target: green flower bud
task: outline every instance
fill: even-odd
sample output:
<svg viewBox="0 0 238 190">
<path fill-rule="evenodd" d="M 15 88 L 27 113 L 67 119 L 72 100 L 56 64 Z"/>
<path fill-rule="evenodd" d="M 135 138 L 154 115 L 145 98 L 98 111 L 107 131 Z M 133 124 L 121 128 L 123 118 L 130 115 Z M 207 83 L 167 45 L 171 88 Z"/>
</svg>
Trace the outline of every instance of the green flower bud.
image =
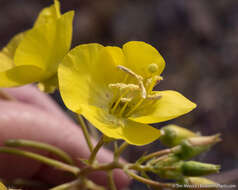
<svg viewBox="0 0 238 190">
<path fill-rule="evenodd" d="M 180 161 L 178 162 L 171 164 L 173 165 L 169 165 L 159 168 L 157 168 L 157 172 L 156 173 L 160 178 L 167 179 L 178 179 L 182 177 L 183 177 L 183 175 L 181 171 L 182 162 Z"/>
<path fill-rule="evenodd" d="M 186 161 L 188 162 L 183 162 L 183 165 L 182 163 L 181 168 L 183 175 L 188 176 L 201 176 L 219 172 L 220 166 L 218 165 L 204 163 L 193 161 Z"/>
<path fill-rule="evenodd" d="M 177 156 L 175 156 L 172 154 L 168 155 L 167 155 L 157 161 L 157 159 L 153 160 L 152 161 L 152 172 L 156 173 L 160 178 L 169 179 L 174 179 L 181 178 L 182 176 L 181 169 L 181 165 L 182 163 Z"/>
<path fill-rule="evenodd" d="M 190 139 L 183 140 L 179 147 L 176 149 L 175 154 L 176 155 L 181 159 L 185 160 L 190 159 L 195 156 L 199 155 L 199 154 L 208 150 L 209 150 L 209 148 L 221 140 L 219 136 L 221 135 L 217 134 L 219 135 L 207 136 L 203 136 L 188 138 Z"/>
<path fill-rule="evenodd" d="M 165 145 L 169 147 L 171 147 L 175 146 L 179 144 L 185 139 L 192 137 L 195 137 L 199 135 L 189 130 L 176 125 L 167 125 L 161 129 L 161 134 L 160 141 Z"/>
</svg>

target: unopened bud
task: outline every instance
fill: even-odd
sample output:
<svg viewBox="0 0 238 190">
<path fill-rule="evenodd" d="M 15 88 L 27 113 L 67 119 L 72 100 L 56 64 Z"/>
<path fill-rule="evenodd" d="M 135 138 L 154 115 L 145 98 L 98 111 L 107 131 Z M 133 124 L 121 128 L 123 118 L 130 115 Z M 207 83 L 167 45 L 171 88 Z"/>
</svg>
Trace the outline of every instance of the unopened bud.
<svg viewBox="0 0 238 190">
<path fill-rule="evenodd" d="M 153 170 L 152 172 L 156 173 L 160 178 L 169 179 L 175 179 L 182 176 L 181 169 L 181 165 L 183 162 L 184 161 L 179 161 L 178 157 L 177 157 L 172 154 L 168 155 L 165 155 L 162 159 L 158 159 L 158 161 L 154 160 Z"/>
<path fill-rule="evenodd" d="M 220 136 L 221 135 L 215 135 L 211 136 L 202 136 L 189 138 L 185 140 L 182 141 L 182 142 L 176 150 L 175 153 L 180 159 L 186 160 L 196 156 L 203 152 L 207 151 L 212 146 L 218 142 L 221 141 Z"/>
<path fill-rule="evenodd" d="M 212 145 L 216 144 L 216 143 L 221 141 L 220 134 L 215 134 L 217 135 L 209 136 L 205 136 L 190 138 L 188 140 L 191 145 L 196 146 L 203 146 Z"/>
<path fill-rule="evenodd" d="M 189 130 L 179 126 L 175 125 L 167 125 L 161 129 L 162 133 L 161 138 L 160 136 L 160 141 L 165 145 L 169 147 L 171 147 L 175 146 L 179 144 L 185 139 L 192 137 L 195 137 L 199 135 Z"/>
<path fill-rule="evenodd" d="M 220 166 L 218 165 L 204 163 L 193 161 L 186 161 L 188 162 L 183 162 L 183 164 L 181 166 L 182 171 L 183 175 L 188 176 L 201 176 L 219 172 Z"/>
</svg>

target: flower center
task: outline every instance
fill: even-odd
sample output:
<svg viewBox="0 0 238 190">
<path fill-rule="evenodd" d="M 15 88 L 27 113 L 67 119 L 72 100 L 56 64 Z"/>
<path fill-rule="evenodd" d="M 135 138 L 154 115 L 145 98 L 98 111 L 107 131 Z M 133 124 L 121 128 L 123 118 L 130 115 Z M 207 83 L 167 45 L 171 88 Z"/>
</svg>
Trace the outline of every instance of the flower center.
<svg viewBox="0 0 238 190">
<path fill-rule="evenodd" d="M 115 83 L 109 84 L 109 88 L 114 89 L 115 94 L 110 109 L 110 113 L 115 115 L 119 117 L 128 117 L 130 116 L 143 104 L 157 100 L 162 97 L 159 93 L 154 93 L 153 90 L 154 86 L 163 79 L 162 77 L 154 74 L 158 69 L 158 68 L 157 64 L 153 63 L 148 66 L 148 70 L 151 74 L 151 77 L 146 79 L 139 75 L 134 72 L 128 68 L 124 66 L 118 65 L 117 68 L 125 72 L 127 74 L 126 75 L 123 81 L 119 83 Z M 129 80 L 134 82 L 129 84 Z"/>
</svg>

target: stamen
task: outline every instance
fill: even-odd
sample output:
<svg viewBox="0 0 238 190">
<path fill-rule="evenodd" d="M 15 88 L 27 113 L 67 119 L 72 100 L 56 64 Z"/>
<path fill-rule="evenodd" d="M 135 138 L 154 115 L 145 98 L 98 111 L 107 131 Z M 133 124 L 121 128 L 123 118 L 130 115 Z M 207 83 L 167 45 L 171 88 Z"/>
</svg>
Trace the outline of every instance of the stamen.
<svg viewBox="0 0 238 190">
<path fill-rule="evenodd" d="M 144 79 L 139 75 L 138 75 L 128 68 L 124 67 L 125 66 L 118 65 L 117 67 L 123 71 L 138 79 L 142 79 L 140 80 Z"/>
<path fill-rule="evenodd" d="M 154 100 L 160 99 L 162 96 L 159 94 L 151 94 L 153 95 L 149 95 L 148 94 L 147 99 Z"/>
<path fill-rule="evenodd" d="M 140 90 L 140 87 L 138 85 L 132 84 L 117 83 L 113 84 L 109 84 L 109 86 L 108 84 L 109 88 L 119 88 L 121 90 L 127 89 L 130 90 Z"/>
<path fill-rule="evenodd" d="M 158 82 L 163 79 L 161 76 L 154 76 L 151 78 L 147 79 L 146 84 L 149 86 L 147 91 L 148 95 L 146 96 L 146 100 L 147 98 L 150 99 L 158 99 L 160 98 L 158 94 L 157 94 L 158 96 L 153 95 L 153 94 L 151 95 L 150 93 L 152 92 L 153 88 L 156 84 Z M 125 115 L 128 117 L 144 102 L 144 99 L 140 99 L 135 106 L 131 107 L 133 108 Z"/>
<path fill-rule="evenodd" d="M 128 89 L 123 93 L 121 95 L 116 101 L 112 109 L 111 108 L 111 113 L 114 113 L 121 100 L 123 97 L 124 96 L 130 91 Z"/>
<path fill-rule="evenodd" d="M 144 100 L 145 99 L 140 99 L 134 107 L 132 107 L 132 109 L 125 115 L 128 117 L 142 104 Z"/>
<path fill-rule="evenodd" d="M 126 72 L 137 79 L 138 82 L 141 90 L 141 94 L 142 98 L 143 98 L 145 99 L 147 94 L 146 91 L 145 86 L 144 88 L 143 77 L 139 75 L 138 75 L 128 68 L 124 67 L 125 66 L 118 65 L 117 67 L 123 71 Z"/>
<path fill-rule="evenodd" d="M 139 83 L 139 84 L 141 91 L 141 95 L 143 99 L 145 99 L 147 95 L 147 93 L 143 83 L 144 82 L 140 80 Z"/>
<path fill-rule="evenodd" d="M 127 103 L 126 101 L 119 113 L 119 117 L 120 115 L 121 117 L 124 112 L 129 103 L 129 100 Z"/>
<path fill-rule="evenodd" d="M 121 102 L 130 102 L 132 99 L 133 98 L 121 98 Z"/>
<path fill-rule="evenodd" d="M 150 86 L 148 88 L 148 93 L 151 93 L 155 85 L 156 86 L 162 79 L 163 81 L 163 77 L 161 76 L 156 76 L 158 75 L 154 76 L 151 78 L 147 79 L 146 84 L 146 85 Z"/>
</svg>

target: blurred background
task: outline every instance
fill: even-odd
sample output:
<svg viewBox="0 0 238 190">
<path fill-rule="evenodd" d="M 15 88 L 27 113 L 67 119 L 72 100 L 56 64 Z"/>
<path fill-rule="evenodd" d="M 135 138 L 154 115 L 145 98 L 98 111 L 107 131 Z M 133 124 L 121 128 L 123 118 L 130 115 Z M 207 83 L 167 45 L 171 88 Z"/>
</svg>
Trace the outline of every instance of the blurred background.
<svg viewBox="0 0 238 190">
<path fill-rule="evenodd" d="M 198 160 L 222 165 L 222 173 L 212 178 L 221 183 L 238 184 L 238 153 L 237 149 L 238 139 L 237 117 L 238 109 L 238 63 L 238 0 L 232 0 L 151 0 L 62 0 L 62 11 L 75 10 L 73 46 L 84 43 L 97 42 L 106 45 L 115 45 L 120 46 L 129 40 L 138 40 L 147 42 L 158 49 L 166 61 L 167 65 L 163 75 L 164 79 L 159 86 L 159 90 L 172 89 L 180 92 L 190 99 L 198 104 L 198 108 L 191 113 L 169 122 L 156 125 L 161 126 L 170 123 L 174 123 L 201 133 L 207 135 L 218 133 L 222 134 L 223 141 L 217 145 L 209 152 L 200 156 Z M 0 0 L 0 48 L 4 46 L 14 34 L 30 28 L 42 8 L 53 3 L 49 0 Z M 133 161 L 147 150 L 154 151 L 162 147 L 158 141 L 141 148 L 131 147 L 125 154 L 127 159 Z M 143 185 L 133 183 L 131 189 L 146 189 Z M 58 94 L 53 95 L 60 102 Z"/>
</svg>

